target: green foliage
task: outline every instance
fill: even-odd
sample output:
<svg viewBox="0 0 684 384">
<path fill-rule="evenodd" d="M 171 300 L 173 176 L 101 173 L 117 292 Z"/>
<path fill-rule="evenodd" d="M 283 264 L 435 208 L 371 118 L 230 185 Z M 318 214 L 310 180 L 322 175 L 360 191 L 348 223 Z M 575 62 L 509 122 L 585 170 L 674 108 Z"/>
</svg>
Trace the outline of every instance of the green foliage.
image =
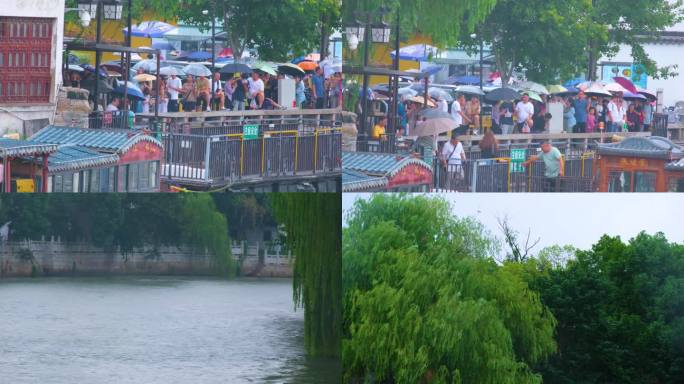
<svg viewBox="0 0 684 384">
<path fill-rule="evenodd" d="M 0 221 L 4 223 L 11 220 L 11 238 L 15 240 L 48 238 L 54 236 L 69 242 L 83 241 L 112 250 L 118 249 L 125 252 L 144 245 L 186 245 L 196 247 L 202 251 L 206 248 L 218 259 L 222 274 L 234 274 L 233 260 L 230 256 L 230 243 L 226 218 L 217 208 L 211 195 L 181 194 L 84 194 L 80 195 L 66 194 L 34 195 L 11 194 L 0 196 Z M 224 199 L 231 199 L 231 195 L 222 195 Z"/>
<path fill-rule="evenodd" d="M 414 383 L 540 383 L 542 377 L 531 368 L 556 350 L 553 336 L 555 320 L 540 302 L 538 294 L 528 288 L 521 270 L 513 266 L 498 266 L 490 257 L 497 248 L 482 225 L 472 220 L 452 218 L 449 204 L 439 199 L 393 195 L 375 195 L 369 201 L 357 200 L 343 234 L 343 277 L 344 297 L 343 358 L 346 381 Z"/>
<path fill-rule="evenodd" d="M 276 226 L 269 204 L 267 194 L 237 194 L 227 198 L 221 194 L 212 194 L 217 209 L 227 217 L 231 223 L 230 228 L 230 234 L 232 239 L 245 239 L 248 232 L 260 229 L 265 226 Z"/>
<path fill-rule="evenodd" d="M 231 15 L 224 19 L 224 29 L 228 34 L 228 42 L 237 58 L 241 56 L 247 48 L 257 48 L 262 60 L 283 61 L 294 56 L 302 55 L 319 46 L 323 34 L 328 35 L 339 23 L 340 0 L 280 0 L 276 2 L 268 0 L 186 0 L 182 4 L 174 3 L 178 10 L 178 16 L 181 21 L 206 29 L 211 28 L 211 9 L 216 2 L 216 15 Z M 209 15 L 203 15 L 202 10 L 210 10 Z"/>
<path fill-rule="evenodd" d="M 344 0 L 343 4 L 342 19 L 347 25 L 357 19 L 354 13 L 358 11 L 377 11 L 383 4 L 390 9 L 390 13 L 385 17 L 385 21 L 394 25 L 396 21 L 396 12 L 400 13 L 401 24 L 400 30 L 403 37 L 410 36 L 417 33 L 430 37 L 435 45 L 442 47 L 453 46 L 459 44 L 462 30 L 472 31 L 478 23 L 484 19 L 496 4 L 496 0 L 469 0 L 456 3 L 450 0 L 392 0 L 388 1 L 378 0 Z"/>
<path fill-rule="evenodd" d="M 305 343 L 310 356 L 339 356 L 342 312 L 341 297 L 341 235 L 340 231 L 341 201 L 339 194 L 322 194 L 278 193 L 270 196 L 275 215 L 287 232 L 287 242 L 295 255 L 294 274 L 294 300 L 296 305 L 305 307 Z"/>
<path fill-rule="evenodd" d="M 605 236 L 589 251 L 578 251 L 576 260 L 569 261 L 566 267 L 554 268 L 536 276 L 533 284 L 541 293 L 542 300 L 558 319 L 557 336 L 560 352 L 541 367 L 545 382 L 559 383 L 680 383 L 684 375 L 684 271 L 684 246 L 668 242 L 662 234 L 650 235 L 642 233 L 625 245 L 618 237 Z"/>
<path fill-rule="evenodd" d="M 498 67 L 507 79 L 513 71 L 525 69 L 528 79 L 544 83 L 551 83 L 563 78 L 570 78 L 578 73 L 587 71 L 590 53 L 597 60 L 602 55 L 610 56 L 616 54 L 620 44 L 631 46 L 635 62 L 644 64 L 649 75 L 658 78 L 672 76 L 674 67 L 658 67 L 643 51 L 644 34 L 657 32 L 681 20 L 681 1 L 653 0 L 638 0 L 626 2 L 599 0 L 529 0 L 523 4 L 513 0 L 499 0 L 480 28 L 482 37 L 492 45 Z M 464 45 L 474 48 L 480 42 L 469 39 L 470 31 L 465 29 L 462 33 Z"/>
</svg>

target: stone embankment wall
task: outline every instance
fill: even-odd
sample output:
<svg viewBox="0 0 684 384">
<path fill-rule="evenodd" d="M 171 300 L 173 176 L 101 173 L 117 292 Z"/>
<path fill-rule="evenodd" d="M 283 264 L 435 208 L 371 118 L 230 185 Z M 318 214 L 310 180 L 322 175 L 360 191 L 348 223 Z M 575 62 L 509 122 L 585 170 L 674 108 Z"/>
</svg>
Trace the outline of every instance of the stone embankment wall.
<svg viewBox="0 0 684 384">
<path fill-rule="evenodd" d="M 124 254 L 118 250 L 108 250 L 88 244 L 80 243 L 67 243 L 56 241 L 25 241 L 23 242 L 0 242 L 0 277 L 48 276 L 71 275 L 132 274 L 171 275 L 208 275 L 216 273 L 216 264 L 213 257 L 207 253 L 197 252 L 189 248 L 164 246 L 156 248 L 152 247 L 138 248 Z"/>
<path fill-rule="evenodd" d="M 219 268 L 213 256 L 206 252 L 199 252 L 188 247 L 163 246 L 159 247 L 143 247 L 124 253 L 117 249 L 109 250 L 83 243 L 68 243 L 53 239 L 45 241 L 0 242 L 0 278 L 9 277 L 88 275 L 131 275 L 138 274 L 161 275 L 215 275 Z M 233 246 L 233 255 L 240 266 L 240 275 L 263 277 L 292 277 L 291 259 L 285 255 L 271 255 L 267 252 L 250 252 L 257 247 L 242 246 Z"/>
</svg>

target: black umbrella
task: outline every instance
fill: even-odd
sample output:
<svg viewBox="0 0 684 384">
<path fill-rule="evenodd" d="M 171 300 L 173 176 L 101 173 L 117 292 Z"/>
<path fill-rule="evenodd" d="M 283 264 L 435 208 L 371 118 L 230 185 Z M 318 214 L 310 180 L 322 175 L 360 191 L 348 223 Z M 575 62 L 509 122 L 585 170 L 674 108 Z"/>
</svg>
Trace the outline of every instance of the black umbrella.
<svg viewBox="0 0 684 384">
<path fill-rule="evenodd" d="M 106 82 L 102 80 L 98 80 L 99 84 L 98 85 L 98 93 L 110 93 L 114 90 L 112 86 Z M 88 90 L 92 93 L 94 92 L 95 82 L 94 78 L 90 78 L 81 81 L 81 87 Z"/>
<path fill-rule="evenodd" d="M 503 100 L 516 100 L 521 98 L 522 96 L 521 94 L 513 89 L 509 88 L 498 88 L 486 94 L 485 99 L 492 102 L 495 102 Z"/>
<path fill-rule="evenodd" d="M 294 77 L 296 76 L 300 76 L 300 77 L 305 75 L 305 71 L 296 65 L 289 63 L 286 63 L 282 64 L 278 64 L 277 67 L 277 71 L 280 73 L 290 76 Z"/>
<path fill-rule="evenodd" d="M 230 64 L 227 64 L 221 68 L 219 72 L 222 74 L 246 73 L 251 73 L 252 69 L 247 65 L 242 63 L 234 63 Z"/>
</svg>

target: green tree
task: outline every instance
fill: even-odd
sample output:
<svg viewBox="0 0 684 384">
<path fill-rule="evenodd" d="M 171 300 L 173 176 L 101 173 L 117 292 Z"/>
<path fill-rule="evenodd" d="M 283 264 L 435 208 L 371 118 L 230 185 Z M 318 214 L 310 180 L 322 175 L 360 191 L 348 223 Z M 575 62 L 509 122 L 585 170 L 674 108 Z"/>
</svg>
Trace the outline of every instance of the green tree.
<svg viewBox="0 0 684 384">
<path fill-rule="evenodd" d="M 412 36 L 416 34 L 420 34 L 430 37 L 435 45 L 442 47 L 454 46 L 459 44 L 462 30 L 472 31 L 478 23 L 483 20 L 496 4 L 496 0 L 473 0 L 461 1 L 456 4 L 450 0 L 392 0 L 388 1 L 378 0 L 344 0 L 342 18 L 347 25 L 356 20 L 355 11 L 376 11 L 382 6 L 388 7 L 389 12 L 385 19 L 393 25 L 396 21 L 398 12 L 401 20 L 400 30 L 403 37 Z"/>
<path fill-rule="evenodd" d="M 681 1 L 653 0 L 641 0 L 626 2 L 591 0 L 529 0 L 523 4 L 513 0 L 499 0 L 487 18 L 478 28 L 480 37 L 491 45 L 497 68 L 501 71 L 504 85 L 514 71 L 524 70 L 528 79 L 548 84 L 562 78 L 568 78 L 583 71 L 593 72 L 599 56 L 616 54 L 620 44 L 631 46 L 635 62 L 644 64 L 648 74 L 653 77 L 669 77 L 674 67 L 658 67 L 644 52 L 643 43 L 649 40 L 644 37 L 672 25 L 681 19 Z M 480 40 L 474 41 L 469 36 L 469 31 L 464 30 L 461 36 L 464 45 L 474 50 Z M 592 70 L 587 69 L 587 61 L 592 62 Z"/>
<path fill-rule="evenodd" d="M 276 193 L 270 196 L 275 215 L 287 232 L 287 241 L 295 256 L 293 285 L 295 305 L 305 308 L 305 343 L 310 356 L 339 356 L 342 312 L 341 298 L 341 232 L 340 228 L 341 208 L 341 200 L 339 194 Z"/>
<path fill-rule="evenodd" d="M 588 251 L 578 251 L 576 259 L 568 262 L 566 267 L 553 268 L 537 276 L 533 284 L 541 293 L 542 300 L 551 310 L 558 320 L 557 335 L 559 353 L 541 367 L 545 382 L 560 383 L 680 383 L 684 373 L 684 288 L 684 246 L 668 242 L 662 234 L 650 235 L 642 233 L 625 244 L 617 237 L 604 236 Z"/>
<path fill-rule="evenodd" d="M 555 320 L 540 302 L 538 294 L 530 289 L 518 270 L 497 265 L 490 256 L 496 247 L 480 224 L 472 220 L 452 218 L 449 204 L 442 200 L 423 197 L 375 195 L 369 201 L 359 200 L 352 211 L 343 235 L 343 276 L 344 298 L 343 357 L 346 381 L 413 383 L 540 383 L 542 377 L 531 368 L 556 350 L 553 336 Z"/>
<path fill-rule="evenodd" d="M 258 50 L 260 58 L 265 60 L 282 61 L 294 55 L 301 55 L 320 45 L 322 36 L 329 36 L 333 29 L 339 25 L 340 0 L 280 0 L 276 4 L 271 0 L 185 0 L 179 5 L 178 14 L 180 20 L 199 27 L 206 30 L 211 27 L 211 11 L 216 3 L 216 15 L 223 16 L 224 29 L 227 33 L 227 42 L 238 59 L 246 49 L 254 48 Z M 203 15 L 202 10 L 209 10 L 209 15 Z"/>
</svg>

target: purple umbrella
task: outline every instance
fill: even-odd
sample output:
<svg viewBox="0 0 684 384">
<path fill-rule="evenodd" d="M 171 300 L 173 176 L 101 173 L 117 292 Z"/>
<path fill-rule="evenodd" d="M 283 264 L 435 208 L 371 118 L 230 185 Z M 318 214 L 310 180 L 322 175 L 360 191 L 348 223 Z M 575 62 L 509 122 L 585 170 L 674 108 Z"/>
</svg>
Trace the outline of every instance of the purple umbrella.
<svg viewBox="0 0 684 384">
<path fill-rule="evenodd" d="M 203 51 L 196 51 L 191 53 L 186 56 L 181 56 L 184 57 L 190 60 L 206 60 L 211 59 L 212 56 L 211 53 Z"/>
<path fill-rule="evenodd" d="M 399 49 L 399 58 L 402 60 L 423 61 L 427 61 L 429 57 L 433 55 L 437 52 L 437 48 L 429 45 L 423 44 L 417 44 L 404 47 Z M 396 55 L 396 51 L 392 51 L 391 56 L 393 59 Z"/>
<path fill-rule="evenodd" d="M 638 93 L 638 91 L 636 87 L 631 80 L 628 79 L 623 77 L 614 77 L 613 80 L 617 83 L 619 84 L 630 92 L 634 94 Z"/>
<path fill-rule="evenodd" d="M 644 101 L 649 99 L 643 95 L 638 93 L 627 92 L 624 92 L 623 94 L 623 98 L 626 100 L 640 100 Z"/>
<path fill-rule="evenodd" d="M 177 29 L 177 27 L 160 21 L 146 21 L 139 24 L 132 26 L 132 30 L 131 35 L 136 37 L 159 38 L 163 37 L 165 33 Z M 123 28 L 124 35 L 128 35 L 128 28 Z"/>
</svg>

